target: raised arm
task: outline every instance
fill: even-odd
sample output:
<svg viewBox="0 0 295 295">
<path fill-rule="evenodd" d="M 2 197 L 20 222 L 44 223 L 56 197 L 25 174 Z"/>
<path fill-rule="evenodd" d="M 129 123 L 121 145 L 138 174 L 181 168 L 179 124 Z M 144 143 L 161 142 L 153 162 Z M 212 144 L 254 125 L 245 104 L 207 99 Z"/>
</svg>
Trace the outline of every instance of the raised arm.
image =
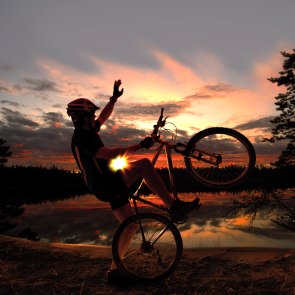
<svg viewBox="0 0 295 295">
<path fill-rule="evenodd" d="M 124 89 L 122 87 L 122 90 L 119 90 L 120 85 L 122 84 L 121 80 L 117 80 L 114 82 L 113 95 L 110 99 L 109 103 L 104 107 L 97 119 L 97 121 L 101 124 L 99 125 L 103 125 L 105 122 L 110 116 L 114 108 L 114 105 L 117 100 L 123 93 Z"/>
</svg>

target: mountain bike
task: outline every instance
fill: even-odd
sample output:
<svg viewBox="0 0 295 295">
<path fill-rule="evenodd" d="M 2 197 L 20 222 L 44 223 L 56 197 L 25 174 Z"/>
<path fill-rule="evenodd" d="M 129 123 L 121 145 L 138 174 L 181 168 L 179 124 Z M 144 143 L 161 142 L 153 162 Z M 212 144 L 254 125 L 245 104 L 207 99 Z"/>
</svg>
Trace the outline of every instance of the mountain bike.
<svg viewBox="0 0 295 295">
<path fill-rule="evenodd" d="M 169 215 L 169 210 L 166 206 L 157 204 L 141 197 L 144 183 L 142 182 L 134 194 L 129 197 L 133 202 L 135 214 L 121 223 L 114 235 L 112 246 L 113 257 L 120 270 L 131 278 L 152 281 L 168 277 L 176 268 L 182 256 L 183 246 L 181 235 L 175 223 L 181 224 L 185 222 L 186 218 L 178 222 L 174 222 Z M 151 135 L 159 145 L 151 163 L 155 165 L 161 152 L 165 149 L 168 166 L 170 184 L 174 198 L 177 198 L 177 191 L 173 172 L 172 151 L 181 154 L 184 158 L 185 165 L 195 180 L 208 186 L 221 189 L 236 185 L 245 180 L 255 166 L 256 157 L 254 148 L 248 139 L 240 133 L 232 129 L 221 127 L 208 128 L 194 135 L 187 144 L 174 141 L 174 133 L 171 140 L 162 140 L 161 135 L 165 127 L 167 118 L 163 119 L 163 109 Z M 163 211 L 167 213 L 168 217 L 157 213 L 140 213 L 137 205 L 138 201 Z M 132 239 L 124 253 L 120 253 L 121 245 L 126 235 L 131 235 Z"/>
</svg>

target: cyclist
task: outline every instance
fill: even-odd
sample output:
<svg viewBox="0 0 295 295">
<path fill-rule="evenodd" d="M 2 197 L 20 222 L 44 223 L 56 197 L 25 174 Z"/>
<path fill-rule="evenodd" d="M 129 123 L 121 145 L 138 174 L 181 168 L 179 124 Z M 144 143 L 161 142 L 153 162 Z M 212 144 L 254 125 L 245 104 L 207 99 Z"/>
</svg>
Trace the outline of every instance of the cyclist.
<svg viewBox="0 0 295 295">
<path fill-rule="evenodd" d="M 111 148 L 105 146 L 99 136 L 100 128 L 110 116 L 118 99 L 123 93 L 124 89 L 120 90 L 121 80 L 114 81 L 113 95 L 98 117 L 95 117 L 95 112 L 100 108 L 88 99 L 84 98 L 78 98 L 68 104 L 67 109 L 67 113 L 71 118 L 75 128 L 72 140 L 72 151 L 78 167 L 82 173 L 85 181 L 89 189 L 99 200 L 110 203 L 113 214 L 120 223 L 133 214 L 128 197 L 130 193 L 128 189 L 136 180 L 143 179 L 150 190 L 157 194 L 170 209 L 170 213 L 175 222 L 181 220 L 188 214 L 199 206 L 199 197 L 192 202 L 184 202 L 171 196 L 162 180 L 149 160 L 145 158 L 131 162 L 127 169 L 121 170 L 114 172 L 110 167 L 110 161 L 120 155 L 125 155 L 129 153 L 133 153 L 143 148 L 148 149 L 154 145 L 154 138 L 150 137 L 146 137 L 137 144 L 125 147 Z M 107 275 L 109 283 L 115 283 L 124 280 L 113 260 Z M 130 233 L 130 237 L 126 236 L 125 247 L 129 242 L 133 234 Z M 122 252 L 124 252 L 124 245 L 122 245 Z"/>
</svg>

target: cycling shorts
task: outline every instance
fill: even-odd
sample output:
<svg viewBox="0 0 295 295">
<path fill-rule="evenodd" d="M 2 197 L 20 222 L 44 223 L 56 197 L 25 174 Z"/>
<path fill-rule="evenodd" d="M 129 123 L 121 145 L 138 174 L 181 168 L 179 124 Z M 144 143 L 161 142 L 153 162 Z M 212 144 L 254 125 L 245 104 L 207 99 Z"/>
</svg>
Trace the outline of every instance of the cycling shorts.
<svg viewBox="0 0 295 295">
<path fill-rule="evenodd" d="M 115 173 L 109 174 L 104 176 L 104 179 L 100 179 L 100 181 L 96 182 L 93 188 L 93 192 L 98 200 L 105 202 L 109 202 L 110 205 L 113 211 L 120 208 L 129 202 L 130 192 L 123 179 L 119 170 Z"/>
</svg>

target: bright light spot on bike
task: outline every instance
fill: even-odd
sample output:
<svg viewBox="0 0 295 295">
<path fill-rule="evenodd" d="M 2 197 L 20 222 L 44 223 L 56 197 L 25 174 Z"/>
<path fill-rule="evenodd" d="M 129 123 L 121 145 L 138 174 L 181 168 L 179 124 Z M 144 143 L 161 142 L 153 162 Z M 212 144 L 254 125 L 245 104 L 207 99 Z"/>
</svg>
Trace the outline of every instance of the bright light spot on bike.
<svg viewBox="0 0 295 295">
<path fill-rule="evenodd" d="M 114 171 L 121 170 L 123 170 L 128 167 L 128 162 L 127 157 L 123 156 L 119 156 L 116 158 L 111 160 L 110 164 L 110 168 Z"/>
</svg>

